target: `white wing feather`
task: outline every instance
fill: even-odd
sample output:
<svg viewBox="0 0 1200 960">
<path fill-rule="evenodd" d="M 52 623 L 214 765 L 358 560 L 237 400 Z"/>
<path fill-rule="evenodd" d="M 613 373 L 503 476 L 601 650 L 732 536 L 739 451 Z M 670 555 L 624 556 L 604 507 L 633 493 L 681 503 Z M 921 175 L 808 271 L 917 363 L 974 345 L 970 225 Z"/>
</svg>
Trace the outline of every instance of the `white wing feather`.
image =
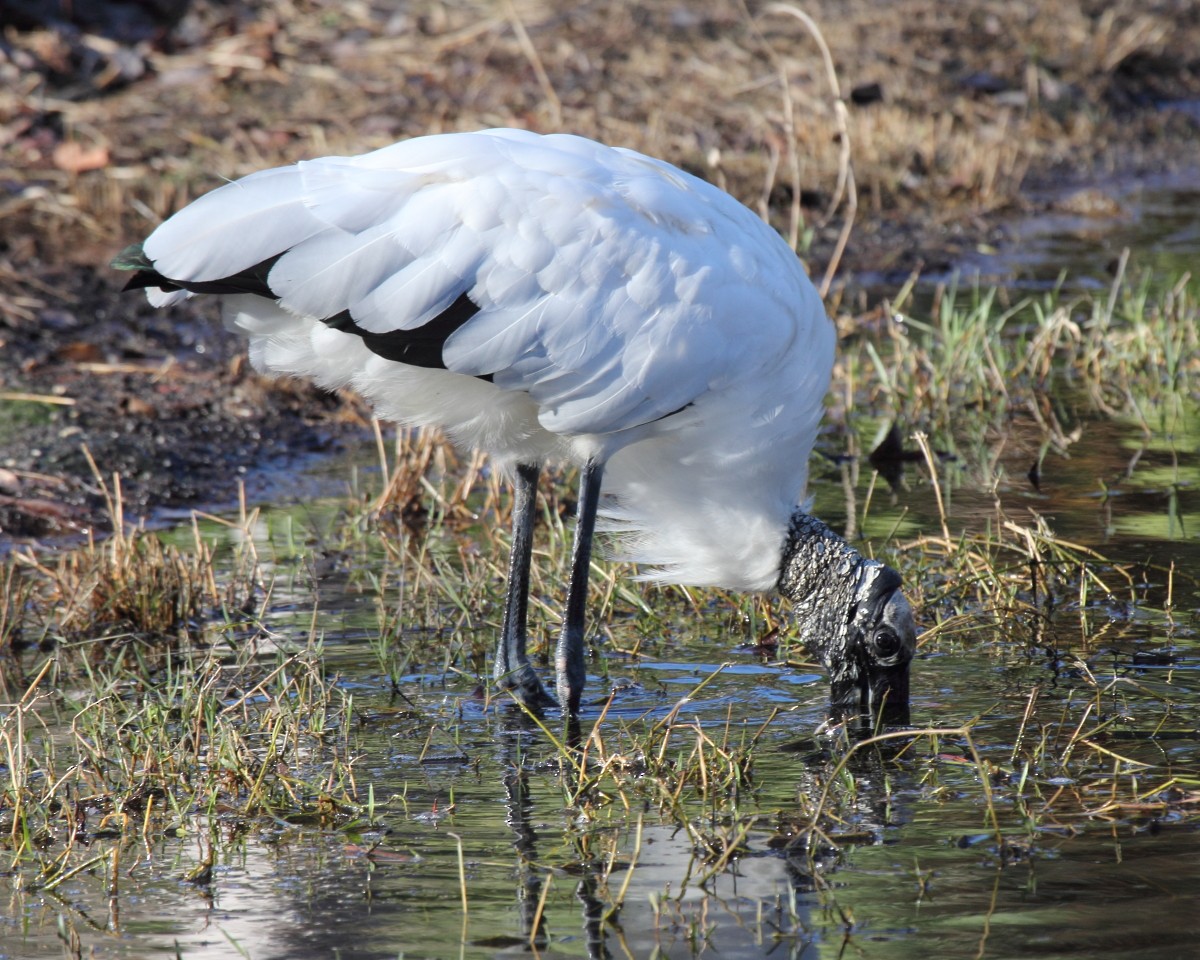
<svg viewBox="0 0 1200 960">
<path fill-rule="evenodd" d="M 277 168 L 257 172 L 203 196 L 176 214 L 151 234 L 143 246 L 146 254 L 166 276 L 197 281 L 210 281 L 225 278 L 307 240 L 320 231 L 322 225 L 305 208 L 300 193 L 301 185 L 292 168 Z"/>
</svg>

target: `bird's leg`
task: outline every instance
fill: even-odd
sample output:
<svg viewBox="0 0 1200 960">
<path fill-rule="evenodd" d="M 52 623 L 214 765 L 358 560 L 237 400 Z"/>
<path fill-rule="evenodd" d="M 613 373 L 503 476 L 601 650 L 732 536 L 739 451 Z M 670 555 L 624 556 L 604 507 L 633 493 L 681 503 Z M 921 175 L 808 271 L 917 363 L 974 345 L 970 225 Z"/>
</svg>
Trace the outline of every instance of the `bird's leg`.
<svg viewBox="0 0 1200 960">
<path fill-rule="evenodd" d="M 596 461 L 588 461 L 581 472 L 577 518 L 565 617 L 556 652 L 556 676 L 559 701 L 569 716 L 575 716 L 578 712 L 586 675 L 584 649 L 584 625 L 593 536 L 604 464 Z"/>
<path fill-rule="evenodd" d="M 536 490 L 540 468 L 535 465 L 519 464 L 515 471 L 512 538 L 503 624 L 496 654 L 494 676 L 497 687 L 511 692 L 514 697 L 532 709 L 555 705 L 554 699 L 546 692 L 528 658 L 526 650 L 526 629 L 530 567 L 536 506 Z"/>
</svg>

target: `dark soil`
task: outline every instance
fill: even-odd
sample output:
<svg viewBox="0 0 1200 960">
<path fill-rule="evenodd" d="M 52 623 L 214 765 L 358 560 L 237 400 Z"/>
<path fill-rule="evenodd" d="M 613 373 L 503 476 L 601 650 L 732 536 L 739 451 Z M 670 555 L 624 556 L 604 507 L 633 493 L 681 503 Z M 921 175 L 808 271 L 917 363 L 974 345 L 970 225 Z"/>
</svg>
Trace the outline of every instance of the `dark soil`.
<svg viewBox="0 0 1200 960">
<path fill-rule="evenodd" d="M 786 230 L 797 190 L 810 231 L 805 256 L 818 279 L 834 253 L 847 206 L 835 203 L 839 138 L 850 135 L 859 206 L 850 246 L 836 267 L 842 279 L 864 271 L 898 280 L 919 268 L 943 271 L 980 244 L 1003 244 L 1006 223 L 1033 210 L 1032 191 L 1081 189 L 1115 172 L 1154 171 L 1196 163 L 1200 87 L 1200 5 L 1178 2 L 820 2 L 806 4 L 829 42 L 848 112 L 843 131 L 814 40 L 794 17 L 750 15 L 738 2 L 551 5 L 527 1 L 394 4 L 150 2 L 34 3 L 0 0 L 0 433 L 0 546 L 104 527 L 100 480 L 119 474 L 128 517 L 148 516 L 167 505 L 228 503 L 241 479 L 365 430 L 365 413 L 352 397 L 330 397 L 305 385 L 267 382 L 246 368 L 240 344 L 221 329 L 213 304 L 155 313 L 138 294 L 120 294 L 122 278 L 106 266 L 113 255 L 169 213 L 225 178 L 312 155 L 358 152 L 421 133 L 499 125 L 568 130 L 651 152 L 719 183 Z M 786 74 L 796 130 L 789 135 L 779 71 Z M 796 180 L 786 157 L 792 141 L 800 157 Z"/>
</svg>

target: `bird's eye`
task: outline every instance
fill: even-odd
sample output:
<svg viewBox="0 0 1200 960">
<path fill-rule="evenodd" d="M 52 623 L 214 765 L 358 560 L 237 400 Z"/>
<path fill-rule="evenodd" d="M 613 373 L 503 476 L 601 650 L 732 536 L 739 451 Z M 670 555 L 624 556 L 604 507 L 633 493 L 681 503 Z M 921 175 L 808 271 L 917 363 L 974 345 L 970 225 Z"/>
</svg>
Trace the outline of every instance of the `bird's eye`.
<svg viewBox="0 0 1200 960">
<path fill-rule="evenodd" d="M 872 645 L 875 656 L 883 661 L 892 658 L 901 653 L 902 643 L 900 637 L 893 631 L 885 627 L 876 631 L 872 638 Z"/>
</svg>

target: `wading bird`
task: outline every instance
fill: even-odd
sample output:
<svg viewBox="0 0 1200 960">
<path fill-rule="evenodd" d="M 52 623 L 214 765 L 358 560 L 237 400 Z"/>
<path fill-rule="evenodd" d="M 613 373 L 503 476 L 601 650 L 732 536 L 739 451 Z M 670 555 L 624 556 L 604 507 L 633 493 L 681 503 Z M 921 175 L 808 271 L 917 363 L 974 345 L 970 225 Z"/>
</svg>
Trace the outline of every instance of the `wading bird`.
<svg viewBox="0 0 1200 960">
<path fill-rule="evenodd" d="M 801 637 L 830 672 L 834 706 L 905 709 L 916 627 L 895 571 L 861 555 L 800 505 L 833 361 L 836 333 L 795 254 L 769 226 L 722 190 L 659 160 L 578 137 L 502 129 L 414 138 L 358 157 L 330 157 L 262 171 L 220 187 L 187 206 L 114 261 L 160 307 L 200 294 L 224 294 L 225 325 L 248 338 L 252 364 L 262 372 L 307 377 L 329 390 L 351 385 L 384 417 L 408 425 L 441 427 L 460 446 L 483 449 L 514 483 L 513 532 L 504 617 L 495 662 L 495 683 L 534 709 L 553 704 L 526 655 L 526 614 L 537 480 L 546 462 L 573 462 L 582 475 L 571 570 L 555 665 L 558 700 L 575 716 L 585 681 L 584 615 L 595 522 L 614 535 L 614 553 L 655 581 L 762 591 L 776 588 L 791 600 Z"/>
</svg>

